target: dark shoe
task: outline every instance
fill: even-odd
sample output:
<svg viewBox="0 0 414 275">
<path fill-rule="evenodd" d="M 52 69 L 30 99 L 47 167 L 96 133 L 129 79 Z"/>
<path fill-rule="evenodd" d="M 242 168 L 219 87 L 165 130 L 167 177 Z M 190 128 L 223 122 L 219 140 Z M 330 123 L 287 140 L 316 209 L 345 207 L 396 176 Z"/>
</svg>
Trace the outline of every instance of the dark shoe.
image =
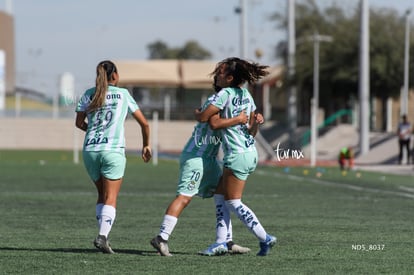
<svg viewBox="0 0 414 275">
<path fill-rule="evenodd" d="M 169 252 L 168 243 L 166 240 L 162 239 L 162 237 L 160 236 L 155 236 L 150 242 L 151 245 L 159 252 L 161 256 L 171 256 L 173 255 Z"/>
<path fill-rule="evenodd" d="M 102 235 L 98 235 L 94 242 L 95 247 L 104 253 L 109 254 L 114 254 L 114 252 L 111 247 L 109 242 L 108 242 L 106 237 Z"/>
<path fill-rule="evenodd" d="M 267 241 L 261 242 L 259 243 L 260 247 L 260 251 L 258 252 L 257 256 L 265 256 L 269 253 L 271 248 L 276 244 L 277 239 L 275 236 L 267 235 L 266 240 Z"/>
</svg>

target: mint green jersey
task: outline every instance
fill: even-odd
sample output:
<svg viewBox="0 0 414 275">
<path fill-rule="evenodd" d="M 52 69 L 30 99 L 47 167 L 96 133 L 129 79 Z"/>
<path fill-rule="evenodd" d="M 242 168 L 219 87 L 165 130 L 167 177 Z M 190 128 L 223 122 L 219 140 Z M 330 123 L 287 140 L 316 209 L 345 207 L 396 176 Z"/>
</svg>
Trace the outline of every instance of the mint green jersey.
<svg viewBox="0 0 414 275">
<path fill-rule="evenodd" d="M 218 153 L 221 142 L 221 135 L 218 131 L 212 130 L 208 123 L 200 123 L 200 122 L 195 125 L 191 138 L 187 142 L 183 150 L 183 153 L 190 153 L 195 156 L 206 157 L 216 157 Z M 210 105 L 211 101 L 216 95 L 211 95 L 207 100 L 202 107 L 202 111 Z"/>
<path fill-rule="evenodd" d="M 212 99 L 211 104 L 220 109 L 220 118 L 232 118 L 237 116 L 244 110 L 247 116 L 250 117 L 250 114 L 256 110 L 256 106 L 252 97 L 247 89 L 243 88 L 233 88 L 229 87 L 223 89 Z M 242 125 L 238 124 L 236 125 L 219 130 L 221 132 L 223 141 L 223 151 L 225 155 L 237 154 L 256 151 L 253 136 L 248 133 L 248 124 Z"/>
<path fill-rule="evenodd" d="M 138 105 L 126 89 L 110 85 L 106 94 L 106 98 L 104 106 L 92 112 L 87 112 L 88 127 L 85 136 L 83 148 L 84 151 L 112 151 L 125 152 L 124 122 L 128 112 L 132 113 L 139 109 Z M 76 112 L 86 112 L 95 92 L 95 87 L 87 90 L 77 104 Z"/>
</svg>

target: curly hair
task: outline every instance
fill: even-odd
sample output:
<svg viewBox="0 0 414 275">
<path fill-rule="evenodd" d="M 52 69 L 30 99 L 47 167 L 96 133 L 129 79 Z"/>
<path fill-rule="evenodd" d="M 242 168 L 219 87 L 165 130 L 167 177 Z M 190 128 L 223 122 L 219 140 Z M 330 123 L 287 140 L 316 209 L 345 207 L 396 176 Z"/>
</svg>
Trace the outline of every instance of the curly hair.
<svg viewBox="0 0 414 275">
<path fill-rule="evenodd" d="M 221 67 L 224 66 L 226 75 L 230 75 L 233 76 L 233 80 L 231 84 L 232 87 L 238 87 L 246 82 L 252 84 L 256 82 L 260 79 L 270 73 L 266 70 L 268 66 L 259 64 L 254 62 L 250 62 L 236 57 L 231 57 L 225 59 L 221 61 L 217 64 L 215 70 L 209 75 L 215 75 L 219 72 Z"/>
</svg>

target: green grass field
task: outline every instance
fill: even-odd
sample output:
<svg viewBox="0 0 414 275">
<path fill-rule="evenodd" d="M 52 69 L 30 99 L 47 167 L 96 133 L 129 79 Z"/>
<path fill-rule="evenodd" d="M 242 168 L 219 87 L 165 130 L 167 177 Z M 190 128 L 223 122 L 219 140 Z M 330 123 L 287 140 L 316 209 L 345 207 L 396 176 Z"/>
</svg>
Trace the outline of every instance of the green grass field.
<svg viewBox="0 0 414 275">
<path fill-rule="evenodd" d="M 414 177 L 352 171 L 343 176 L 337 168 L 316 169 L 271 167 L 259 167 L 248 181 L 243 201 L 253 209 L 268 232 L 278 237 L 278 243 L 267 257 L 257 257 L 258 241 L 234 216 L 233 222 L 234 238 L 236 242 L 252 248 L 252 253 L 245 255 L 212 257 L 198 256 L 198 252 L 214 241 L 215 231 L 214 205 L 212 200 L 195 198 L 180 218 L 169 244 L 174 257 L 159 257 L 149 244 L 149 240 L 156 235 L 165 209 L 175 195 L 178 166 L 177 161 L 161 160 L 158 166 L 143 163 L 138 156 L 129 155 L 125 179 L 119 196 L 116 221 L 110 236 L 115 255 L 108 255 L 97 252 L 92 243 L 97 233 L 95 214 L 95 190 L 86 173 L 82 164 L 73 165 L 71 152 L 0 151 L 0 206 L 1 212 L 0 235 L 0 274 L 279 274 L 414 274 L 414 220 Z"/>
</svg>

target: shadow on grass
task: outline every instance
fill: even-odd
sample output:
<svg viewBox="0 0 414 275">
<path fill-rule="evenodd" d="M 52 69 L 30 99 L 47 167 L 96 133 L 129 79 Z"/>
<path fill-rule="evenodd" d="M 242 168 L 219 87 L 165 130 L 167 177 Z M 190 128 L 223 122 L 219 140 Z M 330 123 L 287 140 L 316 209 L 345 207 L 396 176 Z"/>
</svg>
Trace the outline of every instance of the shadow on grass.
<svg viewBox="0 0 414 275">
<path fill-rule="evenodd" d="M 70 248 L 28 248 L 8 247 L 0 247 L 0 251 L 29 251 L 48 252 L 52 252 L 75 253 L 102 253 L 96 249 L 92 249 Z M 115 254 L 129 254 L 145 256 L 160 256 L 156 251 L 150 250 L 152 251 L 145 250 L 123 249 L 114 249 Z M 174 252 L 173 253 L 173 254 L 178 255 L 190 255 L 190 253 Z"/>
</svg>

